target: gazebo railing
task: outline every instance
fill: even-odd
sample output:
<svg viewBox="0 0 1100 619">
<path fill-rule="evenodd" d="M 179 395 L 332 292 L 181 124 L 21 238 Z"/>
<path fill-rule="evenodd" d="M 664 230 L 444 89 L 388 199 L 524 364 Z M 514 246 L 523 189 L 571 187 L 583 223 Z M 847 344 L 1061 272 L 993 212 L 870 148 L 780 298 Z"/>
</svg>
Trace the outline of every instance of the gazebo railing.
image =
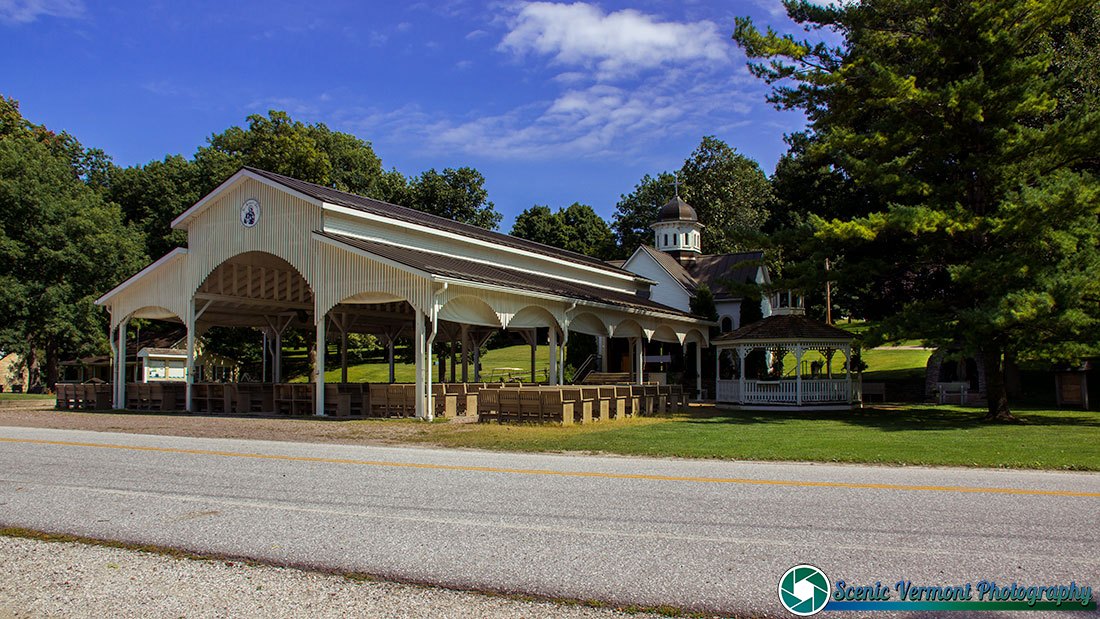
<svg viewBox="0 0 1100 619">
<path fill-rule="evenodd" d="M 742 401 L 749 404 L 796 403 L 797 399 L 797 385 L 795 380 L 784 379 L 771 381 L 751 380 L 744 381 L 745 388 Z"/>
<path fill-rule="evenodd" d="M 798 381 L 794 379 L 770 380 L 746 380 L 742 382 L 736 379 L 718 379 L 717 384 L 717 401 L 722 402 L 765 405 L 795 405 L 799 403 Z M 851 402 L 851 389 L 847 379 L 802 379 L 801 384 L 801 404 L 846 403 Z M 742 383 L 744 387 L 744 393 L 739 392 Z"/>
<path fill-rule="evenodd" d="M 839 402 L 847 402 L 851 401 L 848 379 L 813 379 L 802 381 L 802 403 Z"/>
</svg>

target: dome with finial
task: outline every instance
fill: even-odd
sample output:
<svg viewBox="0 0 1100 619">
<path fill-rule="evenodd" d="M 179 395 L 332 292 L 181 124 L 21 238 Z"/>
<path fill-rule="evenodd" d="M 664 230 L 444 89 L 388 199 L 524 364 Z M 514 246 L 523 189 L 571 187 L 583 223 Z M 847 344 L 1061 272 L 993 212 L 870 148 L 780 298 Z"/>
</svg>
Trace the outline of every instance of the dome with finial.
<svg viewBox="0 0 1100 619">
<path fill-rule="evenodd" d="M 694 222 L 698 221 L 697 215 L 695 210 L 677 195 L 663 206 L 658 213 L 658 221 L 687 221 Z"/>
</svg>

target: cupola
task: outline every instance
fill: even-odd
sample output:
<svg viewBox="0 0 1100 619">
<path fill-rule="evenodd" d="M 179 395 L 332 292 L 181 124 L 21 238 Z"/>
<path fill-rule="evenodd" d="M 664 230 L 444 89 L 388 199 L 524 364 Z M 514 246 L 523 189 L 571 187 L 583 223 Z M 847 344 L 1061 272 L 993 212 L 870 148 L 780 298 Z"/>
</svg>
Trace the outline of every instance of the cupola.
<svg viewBox="0 0 1100 619">
<path fill-rule="evenodd" d="M 701 231 L 704 226 L 700 224 L 695 210 L 679 197 L 678 193 L 658 211 L 658 220 L 650 226 L 655 232 L 654 246 L 659 250 L 671 255 L 684 266 L 692 264 L 701 253 Z"/>
</svg>

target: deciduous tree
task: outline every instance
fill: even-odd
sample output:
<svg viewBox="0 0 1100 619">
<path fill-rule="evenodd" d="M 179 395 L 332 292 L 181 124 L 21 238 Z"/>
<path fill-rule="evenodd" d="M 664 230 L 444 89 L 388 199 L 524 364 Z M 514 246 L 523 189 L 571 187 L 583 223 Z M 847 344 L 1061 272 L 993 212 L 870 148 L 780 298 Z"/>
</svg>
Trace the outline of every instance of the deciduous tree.
<svg viewBox="0 0 1100 619">
<path fill-rule="evenodd" d="M 54 385 L 58 377 L 58 363 L 62 356 L 104 352 L 106 345 L 105 314 L 93 304 L 95 299 L 139 268 L 145 260 L 140 232 L 125 225 L 118 206 L 105 200 L 102 191 L 87 182 L 92 176 L 84 163 L 88 158 L 76 154 L 80 144 L 70 137 L 56 134 L 23 120 L 14 101 L 0 97 L 0 214 L 0 308 L 0 349 L 22 355 L 33 387 Z"/>
</svg>

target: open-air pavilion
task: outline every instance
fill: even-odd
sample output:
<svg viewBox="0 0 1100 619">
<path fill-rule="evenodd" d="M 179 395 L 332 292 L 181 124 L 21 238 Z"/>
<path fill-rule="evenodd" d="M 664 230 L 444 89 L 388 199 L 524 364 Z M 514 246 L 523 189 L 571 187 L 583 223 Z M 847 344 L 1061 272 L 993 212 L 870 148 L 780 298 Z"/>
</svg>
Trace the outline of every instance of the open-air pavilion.
<svg viewBox="0 0 1100 619">
<path fill-rule="evenodd" d="M 395 339 L 410 338 L 415 354 L 415 379 L 402 406 L 424 419 L 435 413 L 433 381 L 461 382 L 477 382 L 477 363 L 455 358 L 455 350 L 476 352 L 489 334 L 502 329 L 520 333 L 531 346 L 533 362 L 539 333 L 547 333 L 550 369 L 545 383 L 556 386 L 563 381 L 563 349 L 572 334 L 595 335 L 603 351 L 612 337 L 629 341 L 632 366 L 615 370 L 629 372 L 633 382 L 644 382 L 644 343 L 657 340 L 694 348 L 696 369 L 700 365 L 700 348 L 707 346 L 710 322 L 649 300 L 651 281 L 600 260 L 257 169 L 243 168 L 173 221 L 173 228 L 187 231 L 188 246 L 171 251 L 97 300 L 109 310 L 115 364 L 110 397 L 114 408 L 126 407 L 130 388 L 118 354 L 126 349 L 127 321 L 138 318 L 179 322 L 187 329 L 186 381 L 177 408 L 192 411 L 210 410 L 331 414 L 342 395 L 356 390 L 347 384 L 347 336 L 352 333 L 372 333 L 389 346 L 391 359 Z M 195 383 L 195 340 L 213 326 L 250 327 L 264 334 L 271 363 L 261 382 L 237 388 L 234 403 L 224 398 L 218 386 Z M 282 337 L 288 328 L 312 330 L 318 343 L 340 341 L 342 384 L 325 385 L 325 353 L 317 354 L 309 383 L 288 384 L 282 373 Z M 451 358 L 442 360 L 433 376 L 433 343 L 453 342 Z"/>
<path fill-rule="evenodd" d="M 801 299 L 787 292 L 774 296 L 772 315 L 763 319 L 717 337 L 712 341 L 716 351 L 716 400 L 720 403 L 733 404 L 748 410 L 788 410 L 794 408 L 822 410 L 848 410 L 859 400 L 859 385 L 852 372 L 853 336 L 850 332 L 805 317 Z"/>
</svg>

